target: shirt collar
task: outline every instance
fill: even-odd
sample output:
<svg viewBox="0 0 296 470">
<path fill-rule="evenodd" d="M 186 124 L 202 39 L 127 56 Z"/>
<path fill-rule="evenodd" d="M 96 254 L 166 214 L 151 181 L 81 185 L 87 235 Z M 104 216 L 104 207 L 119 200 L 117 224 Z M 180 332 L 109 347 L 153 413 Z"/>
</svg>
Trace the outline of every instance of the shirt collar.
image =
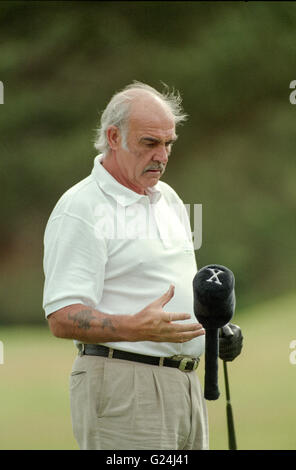
<svg viewBox="0 0 296 470">
<path fill-rule="evenodd" d="M 161 196 L 161 192 L 159 186 L 159 181 L 155 186 L 147 188 L 147 195 L 142 195 L 126 187 L 120 183 L 105 169 L 101 163 L 103 156 L 102 154 L 95 156 L 94 162 L 94 166 L 92 172 L 93 177 L 102 190 L 106 193 L 113 197 L 119 204 L 123 206 L 127 206 L 137 202 L 142 198 L 146 198 L 149 197 L 150 203 L 157 203 Z"/>
</svg>

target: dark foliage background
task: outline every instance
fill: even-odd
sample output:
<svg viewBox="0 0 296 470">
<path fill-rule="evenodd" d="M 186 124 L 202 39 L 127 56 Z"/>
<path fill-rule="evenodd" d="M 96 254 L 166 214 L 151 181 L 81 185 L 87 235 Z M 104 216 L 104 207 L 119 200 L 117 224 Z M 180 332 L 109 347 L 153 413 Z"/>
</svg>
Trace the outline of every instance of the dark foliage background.
<svg viewBox="0 0 296 470">
<path fill-rule="evenodd" d="M 42 268 L 43 232 L 51 210 L 63 192 L 91 172 L 95 153 L 92 143 L 99 116 L 113 93 L 134 80 L 144 81 L 161 90 L 161 81 L 181 91 L 189 121 L 178 130 L 179 135 L 164 178 L 179 194 L 186 204 L 203 203 L 203 241 L 201 249 L 196 252 L 199 267 L 211 263 L 225 264 L 236 274 L 237 310 L 295 290 L 296 178 L 295 150 L 296 144 L 296 107 L 289 102 L 289 83 L 296 78 L 295 55 L 296 4 L 288 2 L 48 2 L 1 1 L 0 6 L 0 80 L 4 83 L 5 101 L 0 108 L 0 162 L 1 192 L 0 269 L 1 323 L 32 323 L 45 321 L 42 306 L 43 272 Z"/>
</svg>

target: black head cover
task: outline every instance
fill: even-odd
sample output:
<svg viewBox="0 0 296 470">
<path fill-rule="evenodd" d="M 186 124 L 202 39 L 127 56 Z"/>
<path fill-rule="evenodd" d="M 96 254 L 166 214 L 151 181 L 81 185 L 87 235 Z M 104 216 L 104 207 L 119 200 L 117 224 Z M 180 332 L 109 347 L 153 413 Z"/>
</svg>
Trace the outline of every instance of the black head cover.
<svg viewBox="0 0 296 470">
<path fill-rule="evenodd" d="M 204 395 L 207 400 L 216 400 L 220 394 L 218 384 L 218 329 L 229 323 L 234 314 L 235 306 L 235 297 L 234 286 L 235 282 L 233 273 L 227 268 L 221 265 L 213 264 L 204 267 L 198 271 L 193 280 L 194 308 L 194 312 L 197 319 L 203 326 L 206 331 L 205 368 L 205 378 Z"/>
<path fill-rule="evenodd" d="M 234 292 L 235 281 L 233 273 L 227 268 L 218 264 L 213 264 L 204 267 L 198 271 L 193 280 L 194 306 L 194 312 L 196 317 L 205 329 L 209 328 L 220 328 L 229 322 L 233 316 L 235 308 L 235 290 Z"/>
</svg>

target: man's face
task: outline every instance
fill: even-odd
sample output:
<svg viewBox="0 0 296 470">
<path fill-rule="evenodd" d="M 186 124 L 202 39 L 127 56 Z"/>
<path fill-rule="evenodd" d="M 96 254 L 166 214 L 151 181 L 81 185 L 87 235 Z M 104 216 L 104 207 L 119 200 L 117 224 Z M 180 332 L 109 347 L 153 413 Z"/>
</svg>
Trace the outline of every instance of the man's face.
<svg viewBox="0 0 296 470">
<path fill-rule="evenodd" d="M 130 188 L 143 193 L 146 188 L 153 186 L 157 183 L 164 172 L 167 164 L 172 145 L 176 139 L 174 118 L 171 112 L 158 103 L 153 102 L 149 102 L 141 105 L 139 102 L 131 111 L 126 138 L 127 150 L 123 145 L 121 132 L 121 144 L 117 150 L 116 155 L 117 164 L 120 168 L 120 172 Z"/>
</svg>

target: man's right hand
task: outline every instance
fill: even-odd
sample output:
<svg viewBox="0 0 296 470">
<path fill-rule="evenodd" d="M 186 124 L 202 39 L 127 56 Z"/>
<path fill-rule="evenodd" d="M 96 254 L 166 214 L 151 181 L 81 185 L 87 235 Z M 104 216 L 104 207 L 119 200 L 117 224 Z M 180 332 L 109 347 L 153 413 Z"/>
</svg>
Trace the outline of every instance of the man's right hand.
<svg viewBox="0 0 296 470">
<path fill-rule="evenodd" d="M 177 321 L 190 319 L 192 315 L 185 313 L 174 313 L 166 312 L 162 309 L 171 299 L 174 294 L 174 287 L 172 284 L 167 292 L 144 308 L 138 313 L 131 317 L 133 337 L 130 341 L 145 341 L 164 342 L 183 343 L 205 334 L 205 331 L 200 323 L 174 323 Z"/>
</svg>

